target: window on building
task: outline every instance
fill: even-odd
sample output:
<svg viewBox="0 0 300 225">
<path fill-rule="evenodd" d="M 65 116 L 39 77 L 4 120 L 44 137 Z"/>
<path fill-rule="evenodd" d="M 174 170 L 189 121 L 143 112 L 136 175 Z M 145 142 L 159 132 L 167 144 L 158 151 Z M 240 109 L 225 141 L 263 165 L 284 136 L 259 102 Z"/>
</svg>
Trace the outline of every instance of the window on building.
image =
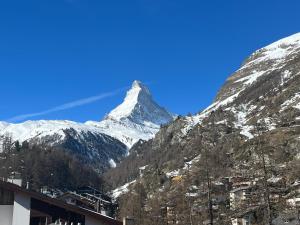
<svg viewBox="0 0 300 225">
<path fill-rule="evenodd" d="M 250 225 L 250 220 L 249 216 L 246 216 L 244 219 L 244 225 Z"/>
<path fill-rule="evenodd" d="M 13 205 L 14 201 L 14 193 L 5 189 L 1 188 L 0 189 L 0 205 Z"/>
</svg>

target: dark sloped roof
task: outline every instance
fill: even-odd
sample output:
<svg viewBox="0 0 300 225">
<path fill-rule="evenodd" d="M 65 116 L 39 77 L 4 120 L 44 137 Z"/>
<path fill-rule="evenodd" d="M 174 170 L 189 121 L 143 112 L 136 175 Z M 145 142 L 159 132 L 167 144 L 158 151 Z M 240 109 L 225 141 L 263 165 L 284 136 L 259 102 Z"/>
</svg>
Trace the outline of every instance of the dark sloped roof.
<svg viewBox="0 0 300 225">
<path fill-rule="evenodd" d="M 60 200 L 53 198 L 51 198 L 47 196 L 37 192 L 35 192 L 31 190 L 25 189 L 14 184 L 2 181 L 0 181 L 0 188 L 3 188 L 7 190 L 24 194 L 36 199 L 47 203 L 55 206 L 60 207 L 79 214 L 90 216 L 96 219 L 104 222 L 111 225 L 122 225 L 122 222 L 119 221 L 114 219 L 89 210 L 72 205 L 66 203 Z"/>
</svg>

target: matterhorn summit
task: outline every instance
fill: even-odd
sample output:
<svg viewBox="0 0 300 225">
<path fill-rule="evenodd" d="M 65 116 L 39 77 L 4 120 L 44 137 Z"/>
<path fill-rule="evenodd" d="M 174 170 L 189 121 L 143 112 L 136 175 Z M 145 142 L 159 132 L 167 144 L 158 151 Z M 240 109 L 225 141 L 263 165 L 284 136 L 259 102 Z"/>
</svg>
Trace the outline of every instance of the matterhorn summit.
<svg viewBox="0 0 300 225">
<path fill-rule="evenodd" d="M 143 84 L 139 81 L 134 81 L 131 88 L 127 93 L 125 98 L 123 102 L 109 113 L 101 122 L 89 121 L 85 123 L 88 125 L 94 126 L 102 130 L 102 132 L 111 136 L 121 141 L 129 148 L 139 140 L 147 140 L 153 137 L 157 132 L 162 124 L 166 124 L 174 119 L 174 115 L 170 113 L 165 109 L 157 104 L 153 99 L 151 94 L 148 88 Z"/>
<path fill-rule="evenodd" d="M 173 119 L 172 115 L 153 101 L 151 94 L 148 88 L 139 81 L 133 81 L 132 88 L 128 91 L 123 103 L 109 113 L 106 119 L 109 119 L 121 121 L 125 119 L 128 119 L 138 124 L 152 123 L 158 125 L 166 123 Z"/>
</svg>

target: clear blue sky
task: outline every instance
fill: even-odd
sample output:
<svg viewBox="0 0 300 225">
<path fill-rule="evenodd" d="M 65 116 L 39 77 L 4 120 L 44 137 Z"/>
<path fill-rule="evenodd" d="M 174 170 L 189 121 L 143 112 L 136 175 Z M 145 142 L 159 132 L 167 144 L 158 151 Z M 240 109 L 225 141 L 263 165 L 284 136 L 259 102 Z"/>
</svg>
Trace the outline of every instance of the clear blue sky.
<svg viewBox="0 0 300 225">
<path fill-rule="evenodd" d="M 300 31 L 300 0 L 294 0 L 203 0 L 76 0 L 10 0 L 0 2 L 0 121 L 17 115 L 44 111 L 62 104 L 112 91 L 128 86 L 135 79 L 148 83 L 157 102 L 174 112 L 180 114 L 194 113 L 210 104 L 217 92 L 228 76 L 236 70 L 247 56 L 255 50 L 278 39 Z M 66 119 L 79 121 L 98 120 L 123 100 L 125 92 L 121 91 L 117 94 L 83 106 L 39 116 L 31 119 Z"/>
</svg>

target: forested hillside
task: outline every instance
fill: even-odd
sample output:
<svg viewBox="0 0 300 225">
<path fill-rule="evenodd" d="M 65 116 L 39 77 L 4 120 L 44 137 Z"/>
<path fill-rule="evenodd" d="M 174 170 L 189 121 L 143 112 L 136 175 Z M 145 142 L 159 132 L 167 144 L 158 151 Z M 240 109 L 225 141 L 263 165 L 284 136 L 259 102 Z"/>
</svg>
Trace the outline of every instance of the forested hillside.
<svg viewBox="0 0 300 225">
<path fill-rule="evenodd" d="M 69 190 L 74 190 L 79 187 L 89 185 L 97 188 L 101 190 L 104 188 L 104 183 L 99 174 L 90 166 L 85 163 L 79 156 L 75 156 L 69 153 L 69 150 L 46 146 L 37 145 L 31 146 L 26 142 L 20 143 L 18 142 L 12 143 L 8 137 L 6 137 L 4 143 L 4 148 L 2 153 L 0 153 L 0 163 L 1 167 L 0 172 L 0 177 L 3 179 L 7 179 L 22 178 L 24 186 L 29 185 L 31 189 L 39 191 L 42 187 L 47 186 L 48 188 L 55 189 L 62 191 Z"/>
</svg>

